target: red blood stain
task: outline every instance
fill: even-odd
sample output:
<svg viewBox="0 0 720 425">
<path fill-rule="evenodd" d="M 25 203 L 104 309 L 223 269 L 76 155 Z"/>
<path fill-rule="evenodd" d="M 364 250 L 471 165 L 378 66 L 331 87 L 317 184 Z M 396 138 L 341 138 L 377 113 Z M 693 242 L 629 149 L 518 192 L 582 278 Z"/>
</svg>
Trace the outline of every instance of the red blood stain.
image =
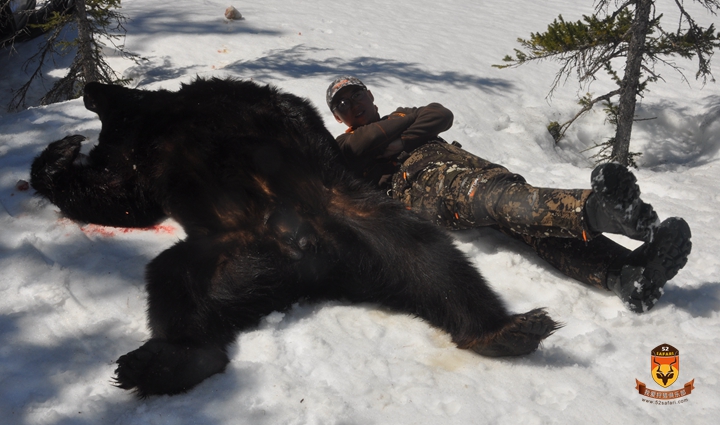
<svg viewBox="0 0 720 425">
<path fill-rule="evenodd" d="M 106 237 L 113 237 L 119 234 L 128 234 L 142 232 L 152 232 L 156 234 L 174 234 L 176 229 L 174 226 L 168 225 L 155 225 L 150 227 L 140 228 L 127 228 L 103 226 L 93 224 L 88 224 L 80 229 L 86 234 L 94 234 Z"/>
</svg>

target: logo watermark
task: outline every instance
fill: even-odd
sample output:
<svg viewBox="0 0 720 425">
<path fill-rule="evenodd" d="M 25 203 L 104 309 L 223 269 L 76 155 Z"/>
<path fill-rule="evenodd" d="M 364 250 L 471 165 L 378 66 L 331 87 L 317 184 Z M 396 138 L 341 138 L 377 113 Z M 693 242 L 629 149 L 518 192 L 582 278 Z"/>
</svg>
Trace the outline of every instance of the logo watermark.
<svg viewBox="0 0 720 425">
<path fill-rule="evenodd" d="M 650 362 L 651 376 L 655 384 L 663 388 L 668 388 L 678 380 L 680 371 L 680 353 L 678 349 L 668 344 L 662 344 L 651 350 Z M 636 388 L 643 397 L 643 402 L 659 405 L 672 405 L 681 404 L 687 402 L 686 397 L 691 394 L 694 389 L 694 379 L 688 382 L 681 388 L 673 390 L 650 389 L 646 384 L 635 378 L 636 384 Z"/>
</svg>

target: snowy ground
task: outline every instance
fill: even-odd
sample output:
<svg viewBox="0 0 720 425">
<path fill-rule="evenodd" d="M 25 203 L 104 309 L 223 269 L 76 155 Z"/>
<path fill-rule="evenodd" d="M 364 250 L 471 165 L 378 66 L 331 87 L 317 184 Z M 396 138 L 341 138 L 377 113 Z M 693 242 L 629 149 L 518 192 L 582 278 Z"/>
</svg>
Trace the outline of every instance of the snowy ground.
<svg viewBox="0 0 720 425">
<path fill-rule="evenodd" d="M 76 133 L 88 135 L 87 150 L 97 138 L 100 122 L 77 100 L 0 116 L 0 423 L 11 424 L 396 424 L 715 423 L 720 412 L 720 314 L 720 240 L 714 233 L 720 208 L 720 89 L 717 84 L 684 83 L 670 70 L 662 69 L 666 81 L 653 86 L 640 107 L 641 114 L 658 118 L 636 125 L 632 149 L 643 152 L 637 174 L 645 197 L 663 217 L 683 216 L 693 228 L 694 251 L 687 265 L 666 288 L 666 295 L 652 312 L 640 316 L 627 311 L 613 295 L 582 286 L 551 269 L 524 247 L 485 229 L 456 234 L 457 241 L 516 312 L 545 305 L 554 318 L 566 323 L 538 352 L 520 359 L 486 359 L 453 347 L 448 337 L 415 318 L 389 314 L 370 305 L 354 306 L 338 302 L 295 306 L 291 311 L 269 315 L 259 326 L 239 336 L 226 373 L 210 378 L 186 395 L 139 400 L 110 384 L 116 358 L 149 338 L 144 312 L 143 265 L 184 235 L 172 220 L 143 231 L 83 225 L 59 217 L 56 208 L 16 184 L 29 178 L 30 161 L 51 141 Z M 577 86 L 569 83 L 549 101 L 545 98 L 556 68 L 552 62 L 505 71 L 490 67 L 517 46 L 515 39 L 543 29 L 560 13 L 572 20 L 592 11 L 591 1 L 414 0 L 349 2 L 335 1 L 295 2 L 269 0 L 235 3 L 246 19 L 229 23 L 223 17 L 227 2 L 214 0 L 124 1 L 122 12 L 130 18 L 126 48 L 148 59 L 140 65 L 115 57 L 111 64 L 141 89 L 176 88 L 196 75 L 249 77 L 306 97 L 319 106 L 333 134 L 344 130 L 324 107 L 324 90 L 331 79 L 342 72 L 359 75 L 370 87 L 382 112 L 439 101 L 454 111 L 456 120 L 446 139 L 460 141 L 468 150 L 505 165 L 539 186 L 588 187 L 592 164 L 584 150 L 612 133 L 600 111 L 578 121 L 558 147 L 544 129 L 548 121 L 568 119 L 574 112 Z M 673 390 L 694 379 L 695 391 L 680 404 L 660 406 L 645 402 L 635 389 L 635 378 L 651 386 L 649 351 L 665 342 L 681 351 L 681 372 Z M 24 76 L 18 69 L 30 45 L 21 45 L 16 57 L 0 51 L 0 103 L 5 104 Z M 718 19 L 695 6 L 690 8 L 704 26 Z M 670 0 L 657 1 L 670 20 L 676 15 Z M 599 93 L 611 86 L 600 80 L 589 89 Z"/>
</svg>

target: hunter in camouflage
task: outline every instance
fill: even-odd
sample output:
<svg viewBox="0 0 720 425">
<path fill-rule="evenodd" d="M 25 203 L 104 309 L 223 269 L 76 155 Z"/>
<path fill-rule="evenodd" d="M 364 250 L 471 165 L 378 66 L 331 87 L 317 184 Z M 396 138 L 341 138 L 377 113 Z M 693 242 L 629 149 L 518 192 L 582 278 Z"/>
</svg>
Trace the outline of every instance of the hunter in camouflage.
<svg viewBox="0 0 720 425">
<path fill-rule="evenodd" d="M 669 218 L 661 223 L 652 207 L 640 199 L 640 191 L 633 174 L 620 164 L 602 164 L 592 171 L 590 189 L 558 189 L 533 187 L 521 176 L 464 150 L 455 142 L 448 144 L 437 135 L 452 127 L 453 113 L 436 102 L 423 107 L 399 108 L 388 116 L 381 117 L 372 94 L 360 80 L 349 75 L 334 79 L 326 92 L 326 100 L 337 121 L 348 125 L 348 130 L 336 139 L 350 168 L 360 176 L 373 183 L 422 217 L 450 230 L 490 226 L 531 246 L 538 255 L 566 275 L 586 284 L 615 292 L 632 311 L 643 312 L 653 307 L 662 294 L 662 287 L 686 264 L 691 248 L 689 225 L 681 218 Z M 605 237 L 602 233 L 621 234 L 645 243 L 633 251 Z"/>
</svg>

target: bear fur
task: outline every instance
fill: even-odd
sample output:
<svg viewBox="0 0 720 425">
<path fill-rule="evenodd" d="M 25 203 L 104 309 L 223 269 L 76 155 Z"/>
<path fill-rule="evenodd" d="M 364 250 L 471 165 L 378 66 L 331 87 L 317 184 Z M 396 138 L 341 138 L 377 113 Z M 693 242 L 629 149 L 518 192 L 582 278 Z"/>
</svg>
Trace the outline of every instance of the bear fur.
<svg viewBox="0 0 720 425">
<path fill-rule="evenodd" d="M 79 152 L 84 136 L 69 136 L 50 144 L 31 164 L 31 186 L 73 220 L 111 226 L 146 227 L 168 216 L 184 227 L 187 237 L 152 260 L 147 266 L 148 320 L 152 336 L 142 347 L 118 358 L 115 381 L 119 387 L 136 391 L 141 396 L 183 393 L 228 365 L 227 349 L 239 332 L 253 326 L 266 314 L 287 309 L 300 299 L 342 299 L 351 302 L 370 302 L 401 313 L 412 314 L 449 333 L 456 345 L 489 356 L 528 355 L 559 326 L 540 308 L 524 314 L 512 314 L 445 232 L 421 218 L 349 174 L 334 140 L 314 107 L 305 99 L 245 80 L 197 79 L 176 92 L 139 90 L 90 82 L 85 88 L 85 107 L 97 114 L 102 124 L 98 142 L 85 158 Z"/>
</svg>

